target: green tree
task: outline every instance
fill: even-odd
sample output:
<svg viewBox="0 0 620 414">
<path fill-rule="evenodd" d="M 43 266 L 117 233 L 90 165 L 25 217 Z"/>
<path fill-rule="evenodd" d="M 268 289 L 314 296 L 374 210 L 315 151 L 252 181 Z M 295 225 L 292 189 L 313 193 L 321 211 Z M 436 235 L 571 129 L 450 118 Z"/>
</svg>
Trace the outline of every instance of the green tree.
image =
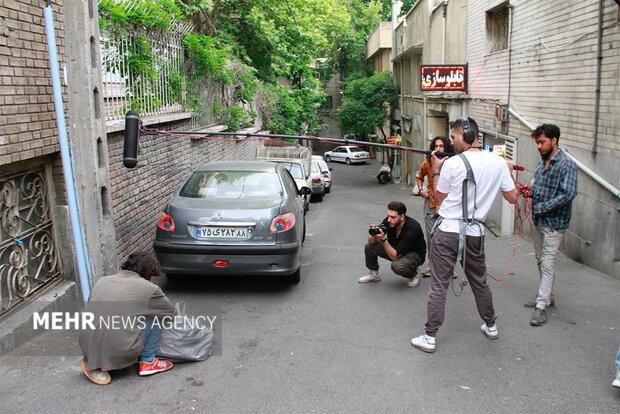
<svg viewBox="0 0 620 414">
<path fill-rule="evenodd" d="M 382 6 L 381 10 L 381 14 L 382 20 L 387 21 L 391 21 L 392 11 L 392 0 L 381 0 Z M 399 16 L 404 16 L 419 0 L 402 0 L 401 12 Z"/>
<path fill-rule="evenodd" d="M 350 81 L 346 86 L 344 93 L 342 104 L 339 111 L 339 116 L 342 129 L 346 133 L 353 133 L 364 137 L 373 132 L 377 128 L 379 128 L 384 138 L 387 138 L 383 127 L 388 114 L 387 112 L 388 104 L 395 105 L 397 101 L 396 88 L 393 81 L 392 75 L 388 73 L 380 73 L 369 77 Z"/>
</svg>

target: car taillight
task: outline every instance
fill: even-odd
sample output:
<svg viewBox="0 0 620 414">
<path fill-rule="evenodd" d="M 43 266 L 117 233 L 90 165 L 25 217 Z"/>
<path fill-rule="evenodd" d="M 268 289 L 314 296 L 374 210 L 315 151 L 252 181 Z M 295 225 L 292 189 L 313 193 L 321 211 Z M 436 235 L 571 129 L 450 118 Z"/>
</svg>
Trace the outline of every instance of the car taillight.
<svg viewBox="0 0 620 414">
<path fill-rule="evenodd" d="M 217 259 L 213 261 L 212 264 L 217 267 L 228 267 L 230 264 L 229 260 Z"/>
<path fill-rule="evenodd" d="M 269 229 L 269 233 L 281 233 L 287 231 L 291 229 L 295 226 L 295 217 L 293 213 L 289 212 L 281 215 L 276 216 L 271 222 Z"/>
<path fill-rule="evenodd" d="M 156 224 L 158 228 L 162 230 L 171 232 L 175 230 L 175 224 L 173 219 L 171 215 L 167 214 L 166 212 L 162 212 L 159 217 Z"/>
<path fill-rule="evenodd" d="M 320 184 L 321 180 L 320 178 L 313 178 L 312 181 L 313 184 Z"/>
</svg>

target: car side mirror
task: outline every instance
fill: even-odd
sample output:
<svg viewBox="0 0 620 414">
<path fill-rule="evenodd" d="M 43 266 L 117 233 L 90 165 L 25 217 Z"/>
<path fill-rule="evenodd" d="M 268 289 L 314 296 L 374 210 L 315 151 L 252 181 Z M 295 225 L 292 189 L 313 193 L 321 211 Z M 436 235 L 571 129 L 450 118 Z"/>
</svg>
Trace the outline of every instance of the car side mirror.
<svg viewBox="0 0 620 414">
<path fill-rule="evenodd" d="M 333 167 L 332 169 L 330 166 L 329 171 L 333 171 Z"/>
<path fill-rule="evenodd" d="M 304 186 L 299 190 L 299 194 L 302 195 L 307 195 L 311 194 L 311 189 L 309 187 L 305 186 Z"/>
</svg>

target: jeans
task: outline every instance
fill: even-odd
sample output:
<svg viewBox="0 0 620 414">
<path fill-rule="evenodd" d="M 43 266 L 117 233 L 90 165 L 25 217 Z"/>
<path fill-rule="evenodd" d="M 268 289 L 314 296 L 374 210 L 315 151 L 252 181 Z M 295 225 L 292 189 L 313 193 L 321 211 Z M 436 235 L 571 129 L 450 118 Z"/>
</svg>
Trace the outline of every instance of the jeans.
<svg viewBox="0 0 620 414">
<path fill-rule="evenodd" d="M 616 356 L 616 365 L 618 370 L 620 370 L 620 348 L 619 346 Z"/>
<path fill-rule="evenodd" d="M 549 305 L 553 290 L 558 251 L 561 243 L 564 236 L 565 230 L 561 229 L 554 229 L 547 226 L 535 226 L 533 241 L 539 273 L 540 281 L 539 289 L 536 301 L 536 307 L 544 310 Z"/>
<path fill-rule="evenodd" d="M 145 328 L 141 330 L 140 337 L 143 339 L 144 345 L 143 349 L 140 355 L 140 362 L 151 362 L 155 357 L 155 355 L 159 348 L 161 337 L 161 328 L 160 324 L 156 324 L 153 327 L 153 322 L 155 318 L 152 316 L 148 316 L 150 317 L 146 317 L 146 324 Z"/>
<path fill-rule="evenodd" d="M 445 318 L 445 310 L 446 298 L 452 278 L 457 258 L 459 233 L 444 232 L 436 228 L 432 235 L 431 244 L 430 259 L 432 274 L 431 284 L 428 292 L 427 313 L 427 321 L 425 325 L 425 331 L 427 335 L 435 337 Z M 479 315 L 487 326 L 493 326 L 496 320 L 491 289 L 486 280 L 486 268 L 482 237 L 467 236 L 464 248 L 465 262 L 464 272 L 472 290 Z"/>
<path fill-rule="evenodd" d="M 426 243 L 427 251 L 429 255 L 429 259 L 430 261 L 431 237 L 431 232 L 433 227 L 439 216 L 438 215 L 435 208 L 429 208 L 429 199 L 426 199 L 424 203 L 423 209 L 425 217 L 425 231 Z"/>
<path fill-rule="evenodd" d="M 373 244 L 366 244 L 364 249 L 366 266 L 370 271 L 379 271 L 378 257 L 381 257 L 391 262 L 391 268 L 394 273 L 405 278 L 411 278 L 416 276 L 417 268 L 424 262 L 424 258 L 420 258 L 416 253 L 410 252 L 396 260 L 392 261 L 385 251 L 383 243 L 378 242 Z"/>
</svg>

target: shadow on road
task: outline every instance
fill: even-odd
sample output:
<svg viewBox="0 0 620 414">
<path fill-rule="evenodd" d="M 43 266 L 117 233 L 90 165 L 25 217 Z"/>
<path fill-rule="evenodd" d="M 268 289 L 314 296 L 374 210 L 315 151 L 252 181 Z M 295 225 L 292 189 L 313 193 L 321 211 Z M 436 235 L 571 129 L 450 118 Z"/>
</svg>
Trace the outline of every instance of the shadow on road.
<svg viewBox="0 0 620 414">
<path fill-rule="evenodd" d="M 172 279 L 167 279 L 164 275 L 157 282 L 163 289 L 167 293 L 186 293 L 213 292 L 226 293 L 249 292 L 255 293 L 259 292 L 272 293 L 286 292 L 295 288 L 295 284 L 290 283 L 282 278 L 277 277 L 259 276 L 240 276 L 222 275 L 194 276 L 188 275 L 186 276 L 176 276 Z"/>
</svg>

